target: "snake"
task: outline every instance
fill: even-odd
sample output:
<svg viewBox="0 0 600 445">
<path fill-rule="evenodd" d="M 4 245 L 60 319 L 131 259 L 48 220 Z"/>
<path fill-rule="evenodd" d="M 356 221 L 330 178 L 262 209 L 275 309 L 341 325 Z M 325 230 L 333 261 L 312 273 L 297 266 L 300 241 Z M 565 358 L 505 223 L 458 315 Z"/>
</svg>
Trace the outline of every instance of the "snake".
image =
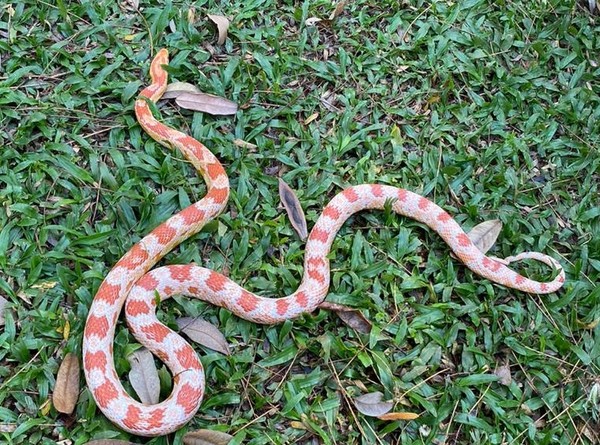
<svg viewBox="0 0 600 445">
<path fill-rule="evenodd" d="M 193 264 L 163 266 L 152 269 L 165 255 L 180 243 L 198 232 L 205 224 L 218 216 L 226 206 L 230 191 L 227 173 L 215 155 L 197 140 L 160 122 L 153 116 L 152 105 L 160 99 L 167 85 L 168 50 L 160 49 L 152 61 L 150 67 L 151 83 L 141 91 L 134 105 L 137 121 L 149 136 L 165 147 L 179 150 L 206 181 L 206 194 L 199 200 L 170 217 L 135 244 L 113 267 L 100 285 L 90 307 L 83 333 L 82 354 L 83 367 L 88 387 L 97 405 L 107 418 L 123 430 L 136 435 L 149 437 L 165 435 L 177 430 L 189 421 L 199 409 L 205 390 L 203 366 L 194 349 L 177 333 L 156 318 L 157 304 L 174 295 L 181 295 L 200 299 L 227 309 L 239 317 L 256 323 L 269 324 L 279 323 L 314 311 L 326 297 L 330 282 L 330 269 L 328 255 L 337 232 L 351 215 L 364 210 L 391 208 L 395 213 L 419 221 L 438 233 L 459 260 L 477 275 L 508 288 L 534 294 L 545 294 L 557 291 L 565 282 L 565 273 L 559 262 L 550 256 L 535 252 L 526 252 L 503 259 L 488 256 L 482 253 L 456 221 L 441 207 L 424 197 L 405 189 L 383 184 L 362 184 L 346 188 L 335 196 L 323 209 L 306 241 L 302 280 L 296 291 L 283 298 L 267 298 L 248 291 L 221 273 Z M 125 390 L 115 369 L 113 343 L 117 323 L 123 307 L 128 327 L 136 339 L 167 365 L 173 376 L 172 394 L 157 404 L 143 404 Z M 507 267 L 512 262 L 525 259 L 539 260 L 556 270 L 556 276 L 549 282 L 539 282 L 526 277 Z"/>
</svg>

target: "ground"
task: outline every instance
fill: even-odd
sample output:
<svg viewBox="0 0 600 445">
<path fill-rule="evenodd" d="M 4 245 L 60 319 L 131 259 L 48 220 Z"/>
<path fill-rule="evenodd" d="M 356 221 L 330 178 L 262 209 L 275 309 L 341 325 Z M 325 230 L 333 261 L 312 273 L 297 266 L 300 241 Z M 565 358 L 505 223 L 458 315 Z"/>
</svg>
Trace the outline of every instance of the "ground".
<svg viewBox="0 0 600 445">
<path fill-rule="evenodd" d="M 43 2 L 5 2 L 0 11 L 0 292 L 9 302 L 0 339 L 0 416 L 3 444 L 85 443 L 91 439 L 116 438 L 154 444 L 180 443 L 184 431 L 209 427 L 235 435 L 234 443 L 261 444 L 555 444 L 598 444 L 600 412 L 600 199 L 600 29 L 598 19 L 572 0 L 515 1 L 459 0 L 410 1 L 350 0 L 335 19 L 327 20 L 336 7 L 331 1 L 129 2 L 98 0 Z M 240 320 L 224 310 L 180 297 L 161 306 L 160 315 L 169 326 L 180 315 L 201 316 L 219 327 L 231 345 L 231 357 L 197 346 L 207 373 L 208 395 L 192 423 L 172 437 L 144 440 L 123 434 L 99 412 L 83 382 L 74 414 L 59 415 L 50 402 L 58 367 L 67 352 L 80 353 L 84 322 L 94 294 L 107 272 L 132 244 L 167 217 L 205 194 L 205 185 L 180 155 L 156 144 L 141 131 L 132 112 L 135 95 L 148 81 L 149 60 L 162 47 L 170 49 L 170 78 L 197 84 L 203 91 L 235 100 L 241 108 L 234 117 L 215 117 L 179 109 L 172 103 L 159 104 L 161 120 L 203 141 L 222 161 L 233 185 L 229 207 L 219 219 L 166 257 L 165 264 L 194 262 L 221 271 L 249 289 L 267 296 L 283 296 L 296 289 L 302 274 L 303 245 L 278 202 L 277 181 L 280 176 L 297 192 L 311 226 L 328 200 L 347 185 L 371 182 L 406 187 L 440 204 L 467 230 L 484 220 L 501 219 L 504 228 L 490 254 L 503 257 L 530 249 L 551 255 L 565 266 L 568 281 L 558 293 L 536 297 L 495 285 L 463 268 L 436 234 L 419 223 L 384 212 L 359 214 L 342 227 L 332 250 L 332 286 L 327 300 L 359 309 L 374 324 L 370 335 L 360 334 L 326 310 L 269 328 Z M 375 390 L 396 402 L 395 410 L 421 414 L 413 421 L 384 421 L 359 414 L 352 399 Z M 121 321 L 115 338 L 116 368 L 126 383 L 130 363 L 125 359 L 138 346 Z M 217 30 L 206 14 L 225 15 L 232 21 L 225 45 L 217 45 Z M 549 267 L 529 262 L 518 269 L 532 278 L 551 279 Z M 170 375 L 161 369 L 163 395 L 169 393 Z M 308 26 L 312 17 L 326 19 Z"/>
</svg>

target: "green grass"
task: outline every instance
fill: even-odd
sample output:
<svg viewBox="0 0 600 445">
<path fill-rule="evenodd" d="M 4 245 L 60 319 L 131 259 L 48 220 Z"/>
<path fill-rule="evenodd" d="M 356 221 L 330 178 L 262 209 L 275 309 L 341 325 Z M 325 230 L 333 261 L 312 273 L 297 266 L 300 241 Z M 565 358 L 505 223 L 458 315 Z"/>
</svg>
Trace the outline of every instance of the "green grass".
<svg viewBox="0 0 600 445">
<path fill-rule="evenodd" d="M 198 84 L 204 91 L 236 100 L 242 108 L 235 118 L 217 118 L 161 106 L 164 121 L 201 139 L 224 163 L 233 187 L 228 210 L 215 223 L 168 255 L 165 263 L 195 262 L 227 273 L 246 288 L 269 296 L 283 296 L 297 288 L 302 272 L 303 247 L 280 208 L 276 187 L 279 174 L 297 191 L 311 225 L 330 198 L 344 186 L 370 181 L 401 186 L 423 194 L 444 207 L 467 229 L 484 220 L 499 218 L 505 224 L 492 254 L 503 257 L 525 250 L 542 251 L 562 261 L 569 280 L 558 294 L 538 297 L 502 288 L 472 274 L 451 257 L 441 239 L 419 223 L 382 212 L 357 214 L 339 233 L 332 252 L 332 286 L 327 300 L 358 308 L 375 324 L 370 336 L 359 335 L 325 310 L 272 328 L 258 326 L 202 303 L 178 298 L 160 307 L 161 318 L 172 325 L 179 314 L 201 315 L 223 330 L 234 352 L 230 358 L 198 347 L 207 371 L 208 392 L 200 411 L 188 427 L 170 438 L 131 439 L 139 443 L 178 444 L 185 429 L 217 428 L 235 435 L 236 443 L 261 444 L 522 444 L 590 444 L 599 439 L 600 402 L 589 394 L 600 385 L 600 124 L 600 25 L 573 1 L 397 1 L 355 0 L 331 26 L 305 27 L 308 17 L 327 18 L 333 9 L 330 1 L 278 2 L 270 0 L 195 3 L 196 23 L 188 23 L 191 1 L 147 5 L 140 11 L 124 10 L 119 1 L 41 2 L 27 0 L 0 7 L 0 293 L 11 302 L 0 338 L 0 422 L 20 425 L 13 433 L 0 433 L 2 443 L 23 444 L 83 443 L 95 438 L 129 438 L 103 417 L 84 385 L 73 417 L 60 415 L 48 405 L 58 367 L 65 352 L 80 353 L 84 322 L 94 294 L 105 274 L 133 243 L 167 217 L 205 194 L 205 186 L 178 153 L 169 152 L 149 139 L 135 122 L 132 106 L 139 88 L 148 81 L 149 60 L 160 46 L 171 50 L 171 78 Z M 397 401 L 396 410 L 421 413 L 420 419 L 408 422 L 382 422 L 358 414 L 350 399 L 376 390 Z M 125 382 L 129 366 L 125 357 L 137 345 L 122 323 L 116 337 L 117 369 Z M 222 13 L 233 20 L 225 46 L 216 47 L 216 32 L 205 13 Z M 535 262 L 520 267 L 529 276 L 548 280 L 551 271 Z M 490 377 L 495 368 L 509 365 L 513 381 L 506 387 Z M 257 145 L 256 149 L 236 147 L 235 138 Z M 307 125 L 303 122 L 316 111 L 320 116 Z M 165 395 L 170 380 L 163 375 Z"/>
</svg>

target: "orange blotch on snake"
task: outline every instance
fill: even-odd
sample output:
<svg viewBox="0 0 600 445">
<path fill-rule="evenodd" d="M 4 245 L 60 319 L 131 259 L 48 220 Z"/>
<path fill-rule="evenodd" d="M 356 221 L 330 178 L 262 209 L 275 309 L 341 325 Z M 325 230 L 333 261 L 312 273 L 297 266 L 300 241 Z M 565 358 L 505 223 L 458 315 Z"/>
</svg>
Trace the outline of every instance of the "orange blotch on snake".
<svg viewBox="0 0 600 445">
<path fill-rule="evenodd" d="M 259 303 L 258 298 L 251 293 L 245 290 L 242 290 L 242 294 L 238 300 L 237 299 L 237 304 L 242 307 L 245 312 L 250 312 L 256 309 Z"/>
<path fill-rule="evenodd" d="M 107 357 L 104 351 L 99 351 L 94 353 L 89 352 L 85 355 L 84 360 L 84 367 L 89 371 L 95 368 L 105 373 L 107 362 L 108 362 Z"/>
<path fill-rule="evenodd" d="M 162 426 L 164 422 L 165 412 L 167 410 L 160 408 L 162 409 L 156 409 L 152 411 L 150 415 L 147 419 L 147 425 L 149 429 L 157 429 L 161 427 Z"/>
<path fill-rule="evenodd" d="M 329 205 L 323 210 L 323 215 L 335 220 L 339 218 L 340 216 L 340 211 L 336 209 L 333 205 Z"/>
<path fill-rule="evenodd" d="M 91 315 L 88 319 L 85 328 L 84 337 L 88 338 L 93 335 L 103 338 L 106 336 L 109 328 L 109 324 L 108 319 L 104 316 L 99 316 Z"/>
<path fill-rule="evenodd" d="M 358 194 L 356 192 L 353 188 L 349 188 L 345 190 L 342 193 L 346 199 L 350 202 L 354 202 L 358 200 L 359 198 Z"/>
<path fill-rule="evenodd" d="M 487 257 L 484 257 L 482 261 L 483 265 L 488 269 L 493 271 L 496 272 L 502 267 L 502 264 L 497 261 L 491 259 Z"/>
<path fill-rule="evenodd" d="M 225 202 L 228 198 L 229 190 L 228 188 L 213 188 L 207 193 L 206 197 L 208 198 L 210 197 L 216 203 L 221 203 Z"/>
<path fill-rule="evenodd" d="M 307 259 L 307 264 L 311 266 L 320 267 L 325 266 L 325 262 L 323 258 L 319 257 L 311 257 Z"/>
<path fill-rule="evenodd" d="M 441 211 L 437 216 L 437 220 L 442 222 L 446 222 L 452 219 L 452 217 L 445 211 Z"/>
<path fill-rule="evenodd" d="M 175 351 L 178 360 L 181 366 L 185 369 L 199 369 L 200 365 L 196 354 L 194 350 L 190 347 L 187 346 Z"/>
<path fill-rule="evenodd" d="M 459 245 L 463 247 L 467 247 L 471 245 L 471 241 L 467 235 L 463 233 L 462 233 L 458 235 L 457 238 Z"/>
<path fill-rule="evenodd" d="M 430 201 L 423 197 L 422 196 L 419 200 L 418 205 L 419 209 L 424 210 L 426 210 L 431 203 Z"/>
<path fill-rule="evenodd" d="M 145 301 L 137 300 L 128 300 L 126 306 L 126 310 L 127 314 L 133 316 L 137 316 L 143 314 L 147 314 L 151 312 L 151 308 Z"/>
<path fill-rule="evenodd" d="M 200 388 L 195 388 L 188 384 L 182 385 L 182 387 L 177 396 L 177 404 L 184 409 L 187 416 L 196 410 L 200 400 L 202 396 L 202 392 Z"/>
<path fill-rule="evenodd" d="M 191 280 L 191 267 L 187 265 L 170 265 L 169 268 L 170 274 L 173 279 L 181 282 Z"/>
<path fill-rule="evenodd" d="M 136 285 L 144 289 L 149 291 L 154 290 L 158 287 L 159 282 L 152 275 L 148 274 L 144 276 L 139 280 Z"/>
<path fill-rule="evenodd" d="M 326 280 L 325 279 L 324 275 L 320 273 L 317 269 L 310 268 L 309 270 L 308 268 L 308 276 L 312 279 L 317 281 L 321 284 L 324 284 Z"/>
<path fill-rule="evenodd" d="M 296 301 L 298 305 L 304 308 L 307 306 L 308 302 L 308 298 L 305 292 L 298 292 L 295 297 Z"/>
<path fill-rule="evenodd" d="M 377 184 L 373 184 L 372 186 L 371 184 L 371 191 L 373 195 L 377 197 L 381 197 L 383 195 L 383 191 L 381 185 Z"/>
<path fill-rule="evenodd" d="M 158 239 L 160 244 L 166 244 L 174 238 L 175 238 L 177 234 L 176 230 L 168 225 L 163 223 L 153 231 L 153 235 L 155 235 Z"/>
<path fill-rule="evenodd" d="M 119 285 L 112 285 L 105 280 L 101 285 L 96 295 L 95 299 L 99 301 L 104 301 L 110 305 L 114 305 L 119 297 L 119 293 L 121 286 Z"/>
<path fill-rule="evenodd" d="M 204 220 L 206 212 L 203 210 L 198 209 L 195 205 L 190 205 L 178 214 L 183 218 L 185 226 L 189 226 L 199 221 Z"/>
<path fill-rule="evenodd" d="M 97 403 L 103 408 L 107 408 L 110 402 L 118 398 L 118 392 L 114 385 L 110 381 L 106 381 L 106 382 L 99 386 L 94 392 Z"/>
<path fill-rule="evenodd" d="M 310 236 L 310 240 L 317 240 L 323 243 L 326 243 L 330 234 L 327 231 L 315 228 L 312 229 Z"/>
<path fill-rule="evenodd" d="M 140 409 L 132 405 L 127 407 L 127 411 L 123 420 L 124 425 L 131 429 L 135 429 L 140 427 L 141 413 Z"/>
<path fill-rule="evenodd" d="M 210 276 L 206 280 L 206 284 L 212 291 L 217 292 L 223 290 L 228 279 L 224 276 L 216 272 L 211 271 Z"/>
<path fill-rule="evenodd" d="M 168 328 L 163 325 L 159 323 L 154 323 L 149 325 L 143 326 L 140 330 L 145 333 L 147 337 L 159 343 L 163 342 L 170 332 Z"/>
<path fill-rule="evenodd" d="M 548 288 L 547 284 L 545 283 L 541 283 L 540 287 L 542 292 L 546 292 Z"/>
<path fill-rule="evenodd" d="M 408 194 L 407 190 L 403 189 L 398 189 L 397 194 L 398 200 L 403 201 L 405 201 L 407 198 Z"/>
<path fill-rule="evenodd" d="M 210 163 L 206 165 L 206 170 L 210 178 L 213 180 L 217 179 L 219 176 L 223 175 L 227 176 L 222 166 L 219 162 L 213 162 L 215 163 Z"/>
<path fill-rule="evenodd" d="M 132 270 L 147 260 L 149 256 L 147 252 L 139 245 L 141 244 L 136 244 L 117 264 L 117 266 L 121 266 L 126 268 Z"/>
<path fill-rule="evenodd" d="M 521 276 L 522 275 L 517 275 L 515 278 L 515 283 L 517 284 L 521 284 L 525 281 L 525 277 Z"/>
<path fill-rule="evenodd" d="M 283 299 L 282 300 L 278 300 L 276 303 L 276 310 L 279 315 L 284 315 L 287 311 L 290 303 L 287 300 Z"/>
</svg>

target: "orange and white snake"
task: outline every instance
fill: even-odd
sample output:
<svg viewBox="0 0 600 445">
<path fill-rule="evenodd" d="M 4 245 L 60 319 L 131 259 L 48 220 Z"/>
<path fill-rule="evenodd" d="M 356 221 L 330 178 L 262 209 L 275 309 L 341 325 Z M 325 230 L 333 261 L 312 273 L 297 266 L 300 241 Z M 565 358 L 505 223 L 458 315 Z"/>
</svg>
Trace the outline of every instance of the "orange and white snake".
<svg viewBox="0 0 600 445">
<path fill-rule="evenodd" d="M 539 253 L 529 252 L 501 260 L 489 257 L 479 251 L 462 229 L 446 211 L 424 197 L 403 189 L 385 185 L 365 184 L 347 188 L 332 199 L 323 211 L 311 232 L 306 245 L 303 278 L 299 288 L 292 294 L 283 298 L 265 298 L 249 292 L 222 274 L 192 264 L 164 266 L 148 272 L 159 260 L 177 245 L 197 232 L 225 208 L 229 194 L 228 176 L 218 159 L 198 141 L 157 121 L 152 115 L 148 102 L 157 102 L 167 86 L 167 73 L 162 67 L 168 63 L 168 52 L 163 49 L 155 56 L 150 69 L 152 83 L 142 91 L 135 103 L 135 112 L 139 123 L 150 136 L 164 146 L 179 149 L 205 179 L 207 186 L 207 196 L 168 219 L 131 248 L 116 264 L 103 281 L 90 308 L 83 339 L 83 366 L 88 385 L 97 404 L 107 417 L 124 430 L 140 436 L 156 436 L 170 433 L 188 422 L 199 408 L 204 392 L 204 377 L 202 365 L 194 349 L 176 333 L 158 321 L 155 314 L 157 293 L 162 301 L 175 294 L 196 297 L 227 309 L 244 319 L 259 323 L 277 323 L 314 310 L 324 299 L 328 291 L 330 277 L 328 253 L 337 232 L 350 215 L 365 209 L 383 209 L 387 202 L 396 213 L 418 220 L 437 232 L 462 262 L 476 274 L 507 287 L 531 293 L 544 294 L 556 291 L 563 285 L 565 278 L 563 269 L 555 259 Z M 124 389 L 115 370 L 113 352 L 113 341 L 117 320 L 124 304 L 128 325 L 136 338 L 167 364 L 173 374 L 173 391 L 167 399 L 155 405 L 145 405 L 132 398 Z M 558 269 L 559 273 L 551 282 L 543 283 L 526 278 L 507 267 L 510 262 L 527 258 L 538 260 Z"/>
</svg>

